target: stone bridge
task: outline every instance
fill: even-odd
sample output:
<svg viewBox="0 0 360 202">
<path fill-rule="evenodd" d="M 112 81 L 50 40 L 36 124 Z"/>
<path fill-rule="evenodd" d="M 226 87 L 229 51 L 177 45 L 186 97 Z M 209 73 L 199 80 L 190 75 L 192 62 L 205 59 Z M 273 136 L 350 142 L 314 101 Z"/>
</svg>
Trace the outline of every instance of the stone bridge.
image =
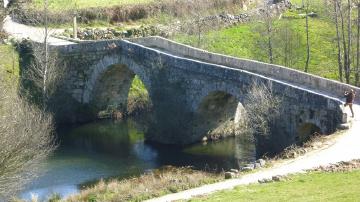
<svg viewBox="0 0 360 202">
<path fill-rule="evenodd" d="M 147 88 L 153 107 L 152 112 L 153 120 L 146 134 L 147 140 L 170 144 L 188 144 L 201 140 L 204 135 L 230 122 L 237 124 L 241 119 L 242 105 L 252 83 L 256 82 L 267 85 L 276 94 L 283 98 L 281 116 L 272 127 L 272 135 L 258 142 L 266 149 L 279 150 L 303 138 L 302 133 L 310 134 L 315 131 L 325 134 L 329 134 L 335 131 L 338 125 L 345 121 L 339 98 L 350 86 L 280 66 L 226 56 L 212 53 L 180 44 L 158 37 L 152 37 L 127 40 L 90 42 L 54 47 L 58 49 L 67 67 L 65 82 L 62 88 L 62 96 L 57 100 L 62 106 L 58 114 L 64 121 L 80 121 L 91 115 L 90 111 L 103 109 L 110 105 L 115 105 L 123 110 L 126 105 L 129 89 L 134 76 L 138 76 Z M 358 95 L 360 91 L 356 88 Z"/>
</svg>

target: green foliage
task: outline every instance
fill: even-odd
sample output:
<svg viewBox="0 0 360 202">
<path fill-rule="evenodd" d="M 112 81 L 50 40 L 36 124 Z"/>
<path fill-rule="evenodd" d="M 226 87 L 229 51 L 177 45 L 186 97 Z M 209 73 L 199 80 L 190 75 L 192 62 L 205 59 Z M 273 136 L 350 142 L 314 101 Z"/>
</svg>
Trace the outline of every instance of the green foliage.
<svg viewBox="0 0 360 202">
<path fill-rule="evenodd" d="M 332 173 L 322 173 L 316 172 L 291 176 L 291 179 L 285 181 L 262 184 L 256 184 L 245 186 L 240 186 L 230 191 L 224 191 L 202 198 L 191 200 L 192 201 L 300 201 L 345 201 L 358 201 L 360 193 L 359 185 L 360 177 L 360 170 L 355 171 Z"/>
<path fill-rule="evenodd" d="M 150 100 L 148 92 L 145 86 L 138 76 L 136 75 L 133 80 L 129 91 L 128 98 L 128 103 L 127 108 L 128 114 L 133 115 L 140 112 L 145 110 L 145 111 L 149 109 L 150 105 Z"/>
</svg>

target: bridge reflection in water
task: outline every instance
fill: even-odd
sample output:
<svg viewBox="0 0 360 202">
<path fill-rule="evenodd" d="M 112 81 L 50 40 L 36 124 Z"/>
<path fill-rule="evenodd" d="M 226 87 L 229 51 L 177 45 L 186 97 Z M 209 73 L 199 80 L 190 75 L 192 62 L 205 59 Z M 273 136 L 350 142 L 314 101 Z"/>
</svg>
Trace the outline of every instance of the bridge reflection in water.
<svg viewBox="0 0 360 202">
<path fill-rule="evenodd" d="M 125 178 L 131 176 L 139 175 L 148 169 L 158 168 L 165 165 L 182 166 L 192 166 L 197 169 L 218 170 L 218 171 L 227 170 L 231 168 L 237 168 L 239 163 L 255 160 L 256 153 L 254 144 L 249 144 L 248 140 L 241 138 L 230 138 L 216 142 L 210 142 L 206 145 L 200 144 L 196 144 L 185 147 L 179 147 L 149 144 L 144 141 L 144 125 L 131 120 L 122 122 L 104 121 L 84 125 L 72 128 L 63 129 L 60 133 L 60 138 L 61 144 L 55 154 L 44 163 L 41 168 L 42 176 L 28 185 L 20 196 L 25 199 L 30 199 L 31 194 L 39 195 L 39 199 L 43 199 L 54 193 L 59 193 L 62 197 L 77 192 L 81 189 L 94 183 L 101 179 L 114 178 Z"/>
</svg>

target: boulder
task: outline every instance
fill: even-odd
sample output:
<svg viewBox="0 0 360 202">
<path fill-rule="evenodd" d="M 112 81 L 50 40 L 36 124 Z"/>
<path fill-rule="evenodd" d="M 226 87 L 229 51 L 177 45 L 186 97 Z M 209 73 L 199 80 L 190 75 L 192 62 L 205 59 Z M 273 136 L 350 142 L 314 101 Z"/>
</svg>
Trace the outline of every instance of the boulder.
<svg viewBox="0 0 360 202">
<path fill-rule="evenodd" d="M 230 179 L 235 177 L 236 176 L 235 173 L 231 172 L 225 172 L 225 179 Z"/>
<path fill-rule="evenodd" d="M 263 159 L 259 159 L 255 162 L 258 163 L 259 163 L 261 167 L 264 167 L 266 165 L 266 161 Z"/>
</svg>

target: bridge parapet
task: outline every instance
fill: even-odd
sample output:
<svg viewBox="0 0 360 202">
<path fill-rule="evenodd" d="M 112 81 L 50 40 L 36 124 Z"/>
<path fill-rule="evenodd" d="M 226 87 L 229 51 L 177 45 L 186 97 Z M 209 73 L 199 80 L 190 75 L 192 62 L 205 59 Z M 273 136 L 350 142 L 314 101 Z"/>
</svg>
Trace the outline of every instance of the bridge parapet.
<svg viewBox="0 0 360 202">
<path fill-rule="evenodd" d="M 319 92 L 337 98 L 342 98 L 345 91 L 351 88 L 355 90 L 356 94 L 355 102 L 360 104 L 360 88 L 350 85 L 317 76 L 293 69 L 278 65 L 270 64 L 248 59 L 243 59 L 210 52 L 182 44 L 160 37 L 147 37 L 145 38 L 141 38 L 131 39 L 131 41 L 145 46 L 159 49 L 172 54 L 199 60 L 210 63 L 222 65 L 234 68 L 241 69 L 255 73 L 267 76 L 271 78 L 299 85 L 310 90 Z"/>
</svg>

